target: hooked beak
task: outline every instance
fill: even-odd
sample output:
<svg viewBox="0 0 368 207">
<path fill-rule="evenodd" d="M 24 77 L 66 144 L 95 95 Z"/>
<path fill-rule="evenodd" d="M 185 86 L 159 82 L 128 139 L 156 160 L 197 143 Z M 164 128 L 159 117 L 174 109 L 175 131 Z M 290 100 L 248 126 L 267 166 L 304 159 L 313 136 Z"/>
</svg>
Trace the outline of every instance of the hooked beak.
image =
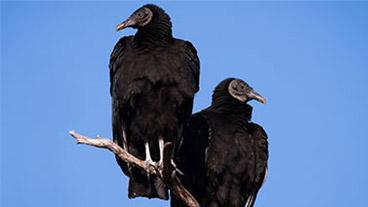
<svg viewBox="0 0 368 207">
<path fill-rule="evenodd" d="M 119 31 L 125 28 L 133 26 L 137 23 L 136 22 L 134 19 L 130 18 L 128 18 L 128 19 L 121 23 L 117 25 L 116 26 L 116 31 Z"/>
<path fill-rule="evenodd" d="M 253 90 L 252 90 L 246 95 L 251 99 L 252 99 L 256 100 L 261 103 L 264 104 L 266 103 L 266 99 L 255 91 Z"/>
</svg>

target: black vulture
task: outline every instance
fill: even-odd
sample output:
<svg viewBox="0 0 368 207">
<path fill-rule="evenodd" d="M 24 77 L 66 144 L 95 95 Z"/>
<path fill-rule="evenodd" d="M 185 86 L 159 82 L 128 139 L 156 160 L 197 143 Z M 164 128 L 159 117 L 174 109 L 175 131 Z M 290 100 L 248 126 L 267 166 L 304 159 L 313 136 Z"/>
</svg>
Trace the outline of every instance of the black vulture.
<svg viewBox="0 0 368 207">
<path fill-rule="evenodd" d="M 199 61 L 196 50 L 190 42 L 173 38 L 172 33 L 172 26 L 170 18 L 162 8 L 152 4 L 142 6 L 130 15 L 128 19 L 116 26 L 117 31 L 129 27 L 137 29 L 135 35 L 122 37 L 114 47 L 110 59 L 110 91 L 112 98 L 112 115 L 113 141 L 138 158 L 144 160 L 151 165 L 155 165 L 158 169 L 163 170 L 163 147 L 165 143 L 170 142 L 174 144 L 181 138 L 184 128 L 188 125 L 192 112 L 193 99 L 194 95 L 199 89 Z M 125 163 L 117 157 L 117 161 L 123 172 L 130 177 L 129 182 L 129 198 L 140 197 L 168 199 L 167 189 L 161 180 L 156 177 L 150 176 L 144 171 Z"/>
<path fill-rule="evenodd" d="M 268 146 L 267 136 L 262 127 L 250 121 L 252 113 L 252 107 L 246 103 L 253 99 L 265 104 L 265 99 L 254 90 L 246 83 L 239 79 L 229 78 L 222 81 L 215 89 L 212 98 L 212 102 L 211 106 L 192 116 L 188 130 L 184 132 L 184 137 L 183 142 L 176 153 L 175 161 L 184 174 L 181 178 L 183 184 L 194 196 L 203 207 L 253 207 L 257 194 L 263 183 L 267 172 Z M 187 206 L 178 198 L 172 194 L 171 205 L 173 207 Z"/>
</svg>

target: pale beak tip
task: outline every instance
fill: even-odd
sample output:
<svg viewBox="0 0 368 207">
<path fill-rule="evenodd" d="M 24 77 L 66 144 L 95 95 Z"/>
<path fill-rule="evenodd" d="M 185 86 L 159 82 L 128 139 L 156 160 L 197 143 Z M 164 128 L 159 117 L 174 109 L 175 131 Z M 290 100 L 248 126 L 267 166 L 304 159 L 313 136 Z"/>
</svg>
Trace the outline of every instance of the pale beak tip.
<svg viewBox="0 0 368 207">
<path fill-rule="evenodd" d="M 266 99 L 262 97 L 262 98 L 259 99 L 259 102 L 263 104 L 266 104 Z"/>
<path fill-rule="evenodd" d="M 123 28 L 122 24 L 118 24 L 118 26 L 117 24 L 115 30 L 116 28 L 116 32 L 122 30 L 120 29 L 124 29 Z"/>
</svg>

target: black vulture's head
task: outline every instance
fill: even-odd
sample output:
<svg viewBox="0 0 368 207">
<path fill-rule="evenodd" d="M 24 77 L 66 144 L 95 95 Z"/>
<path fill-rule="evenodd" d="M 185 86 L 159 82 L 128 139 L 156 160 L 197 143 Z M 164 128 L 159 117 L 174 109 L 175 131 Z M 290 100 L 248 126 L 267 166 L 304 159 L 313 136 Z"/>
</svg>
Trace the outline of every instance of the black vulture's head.
<svg viewBox="0 0 368 207">
<path fill-rule="evenodd" d="M 130 27 L 138 29 L 149 27 L 149 26 L 158 22 L 163 22 L 167 24 L 171 27 L 170 17 L 166 14 L 164 10 L 157 6 L 152 4 L 147 4 L 138 9 L 132 14 L 124 21 L 116 26 L 116 30 L 118 31 L 128 27 Z"/>
<path fill-rule="evenodd" d="M 263 104 L 267 103 L 266 102 L 265 98 L 263 97 L 259 94 L 250 86 L 245 82 L 242 80 L 238 79 L 234 79 L 229 83 L 228 90 L 229 94 L 234 98 L 242 102 L 247 102 L 251 100 L 256 100 Z"/>
<path fill-rule="evenodd" d="M 261 103 L 265 104 L 266 102 L 265 98 L 263 97 L 255 91 L 252 87 L 242 80 L 240 79 L 233 78 L 229 78 L 224 80 L 215 88 L 213 96 L 213 101 L 215 102 L 218 100 L 231 99 L 236 101 L 237 102 L 239 101 L 243 103 L 246 103 L 251 100 L 255 100 L 260 102 Z"/>
</svg>

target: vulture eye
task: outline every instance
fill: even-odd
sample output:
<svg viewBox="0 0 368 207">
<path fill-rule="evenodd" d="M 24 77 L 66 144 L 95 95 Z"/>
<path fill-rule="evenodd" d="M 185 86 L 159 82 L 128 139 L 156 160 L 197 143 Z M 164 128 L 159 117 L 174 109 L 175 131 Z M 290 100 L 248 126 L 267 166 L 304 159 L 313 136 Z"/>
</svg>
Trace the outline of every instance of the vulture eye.
<svg viewBox="0 0 368 207">
<path fill-rule="evenodd" d="M 144 17 L 144 15 L 143 11 L 140 11 L 135 14 L 137 19 L 138 17 L 140 19 Z"/>
</svg>

